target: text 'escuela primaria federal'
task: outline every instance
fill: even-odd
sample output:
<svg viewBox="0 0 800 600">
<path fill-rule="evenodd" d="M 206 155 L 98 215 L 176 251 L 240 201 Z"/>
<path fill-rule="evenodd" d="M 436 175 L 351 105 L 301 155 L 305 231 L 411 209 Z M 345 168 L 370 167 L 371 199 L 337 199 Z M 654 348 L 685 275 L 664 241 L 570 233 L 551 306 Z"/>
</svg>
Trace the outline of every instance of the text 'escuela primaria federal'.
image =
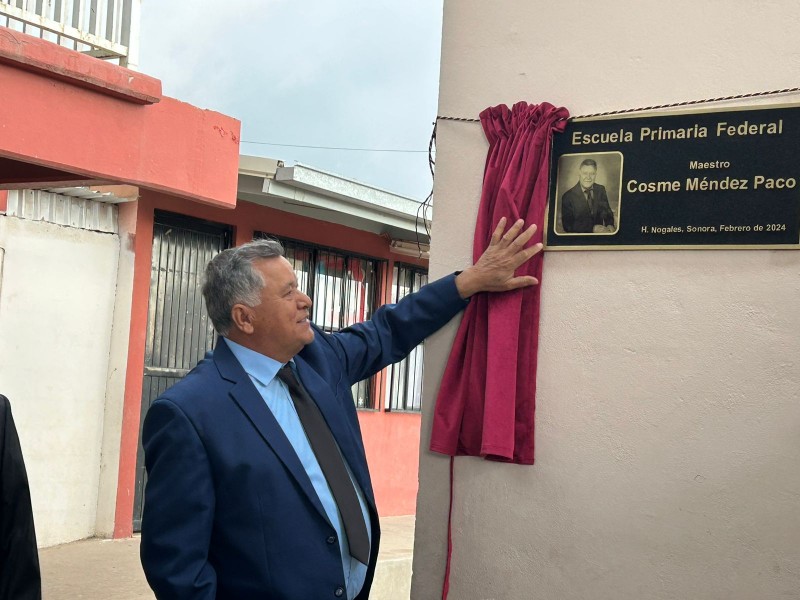
<svg viewBox="0 0 800 600">
<path fill-rule="evenodd" d="M 577 130 L 572 133 L 571 140 L 572 146 L 640 142 L 652 142 L 672 140 L 702 139 L 711 136 L 719 137 L 774 136 L 783 134 L 783 118 L 776 121 L 756 123 L 747 120 L 737 123 L 720 121 L 712 128 L 696 124 L 685 127 L 671 129 L 660 126 L 655 128 L 643 126 L 638 129 L 638 136 L 634 130 L 621 129 L 613 132 L 602 132 L 586 133 Z"/>
</svg>

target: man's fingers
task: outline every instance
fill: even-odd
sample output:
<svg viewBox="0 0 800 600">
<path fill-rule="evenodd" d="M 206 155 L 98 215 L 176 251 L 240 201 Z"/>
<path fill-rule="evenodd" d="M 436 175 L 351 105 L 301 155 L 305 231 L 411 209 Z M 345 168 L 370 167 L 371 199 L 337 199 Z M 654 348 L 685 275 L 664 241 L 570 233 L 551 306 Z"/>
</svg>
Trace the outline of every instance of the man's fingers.
<svg viewBox="0 0 800 600">
<path fill-rule="evenodd" d="M 506 217 L 502 217 L 498 223 L 492 235 L 491 241 L 491 245 L 497 244 L 501 239 L 505 230 L 505 226 L 507 221 Z"/>
<path fill-rule="evenodd" d="M 520 251 L 514 255 L 513 260 L 513 266 L 514 270 L 531 259 L 531 258 L 543 250 L 543 246 L 540 242 L 530 247 Z"/>
<path fill-rule="evenodd" d="M 507 245 L 508 245 L 515 241 L 519 235 L 519 233 L 524 225 L 524 221 L 522 219 L 518 219 L 512 226 L 502 237 L 502 241 Z"/>
<path fill-rule="evenodd" d="M 507 282 L 507 289 L 512 290 L 530 286 L 535 285 L 539 283 L 538 279 L 532 276 L 519 276 L 509 279 Z"/>
<path fill-rule="evenodd" d="M 520 234 L 511 242 L 510 246 L 517 248 L 523 248 L 527 243 L 533 236 L 537 230 L 536 224 L 533 224 Z"/>
<path fill-rule="evenodd" d="M 528 252 L 530 252 L 530 257 L 532 257 L 537 254 L 543 250 L 543 243 L 540 242 L 536 244 L 527 249 Z"/>
</svg>

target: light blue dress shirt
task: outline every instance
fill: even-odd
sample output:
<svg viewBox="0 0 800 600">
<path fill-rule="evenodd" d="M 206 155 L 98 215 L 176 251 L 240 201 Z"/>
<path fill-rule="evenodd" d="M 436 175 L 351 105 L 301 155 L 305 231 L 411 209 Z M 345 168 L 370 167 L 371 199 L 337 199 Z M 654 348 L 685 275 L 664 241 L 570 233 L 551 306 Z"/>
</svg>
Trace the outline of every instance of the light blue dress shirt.
<svg viewBox="0 0 800 600">
<path fill-rule="evenodd" d="M 362 589 L 366 576 L 367 566 L 349 555 L 349 546 L 341 517 L 331 491 L 315 456 L 298 416 L 288 389 L 276 376 L 283 364 L 257 352 L 223 338 L 236 358 L 244 369 L 276 419 L 298 456 L 317 494 L 330 522 L 336 530 L 339 543 L 348 600 L 353 600 Z M 362 490 L 355 481 L 347 461 L 343 460 L 356 490 L 371 542 L 371 521 Z"/>
</svg>

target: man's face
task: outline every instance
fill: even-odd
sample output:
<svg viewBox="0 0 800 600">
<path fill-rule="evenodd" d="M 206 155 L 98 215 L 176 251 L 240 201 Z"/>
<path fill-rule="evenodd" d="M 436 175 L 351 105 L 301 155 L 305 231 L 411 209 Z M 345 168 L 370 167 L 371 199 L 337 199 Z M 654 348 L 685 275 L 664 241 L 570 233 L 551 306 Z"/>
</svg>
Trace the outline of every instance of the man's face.
<svg viewBox="0 0 800 600">
<path fill-rule="evenodd" d="M 596 168 L 590 165 L 582 165 L 579 170 L 579 178 L 581 185 L 584 189 L 590 188 L 594 184 L 596 176 L 597 170 Z"/>
<path fill-rule="evenodd" d="M 254 267 L 263 277 L 265 285 L 261 292 L 261 304 L 250 309 L 254 312 L 252 338 L 254 349 L 280 362 L 286 362 L 314 339 L 314 332 L 309 323 L 309 311 L 312 303 L 310 298 L 298 289 L 297 278 L 291 265 L 283 256 L 256 261 Z"/>
</svg>

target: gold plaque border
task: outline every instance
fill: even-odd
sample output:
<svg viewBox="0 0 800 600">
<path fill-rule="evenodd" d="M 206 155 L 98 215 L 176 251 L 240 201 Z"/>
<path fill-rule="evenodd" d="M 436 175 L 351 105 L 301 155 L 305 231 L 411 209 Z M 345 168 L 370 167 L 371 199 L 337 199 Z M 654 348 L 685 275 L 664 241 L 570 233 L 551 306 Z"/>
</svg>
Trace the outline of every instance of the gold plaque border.
<svg viewBox="0 0 800 600">
<path fill-rule="evenodd" d="M 690 250 L 800 250 L 800 240 L 795 244 L 753 245 L 685 245 L 681 244 L 669 245 L 598 245 L 576 246 L 548 246 L 550 214 L 550 200 L 548 192 L 548 200 L 544 216 L 543 251 L 556 252 L 588 251 L 671 250 L 677 251 Z M 747 110 L 769 110 L 789 108 L 800 108 L 800 101 L 790 102 L 729 106 L 710 109 L 701 109 L 693 107 L 682 109 L 657 109 L 625 114 L 616 114 L 569 118 L 573 122 L 582 122 L 629 119 L 645 117 L 720 113 Z M 548 164 L 548 177 L 551 169 Z M 548 180 L 548 191 L 551 184 Z M 550 161 L 554 160 L 551 154 Z"/>
</svg>

